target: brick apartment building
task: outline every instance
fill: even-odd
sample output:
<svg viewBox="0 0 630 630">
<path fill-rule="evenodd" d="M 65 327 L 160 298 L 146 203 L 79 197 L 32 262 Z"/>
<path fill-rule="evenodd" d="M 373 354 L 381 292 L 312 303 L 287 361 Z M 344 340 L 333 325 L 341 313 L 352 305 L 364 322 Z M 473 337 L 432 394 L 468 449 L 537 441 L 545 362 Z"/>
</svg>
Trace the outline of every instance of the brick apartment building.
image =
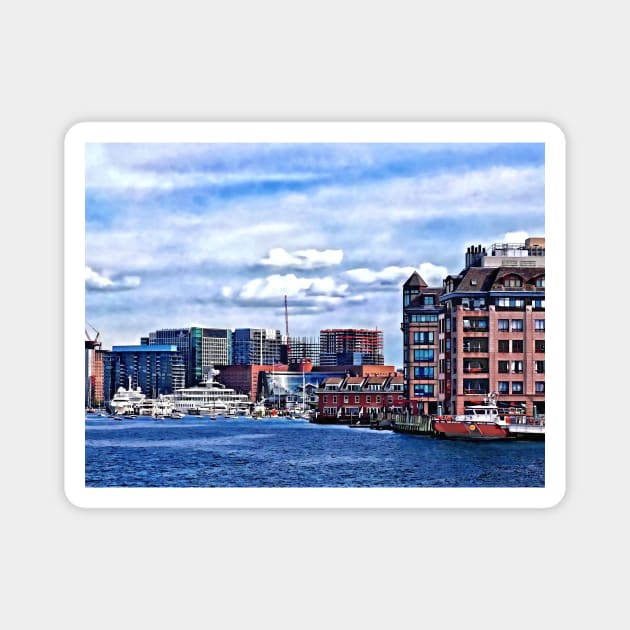
<svg viewBox="0 0 630 630">
<path fill-rule="evenodd" d="M 545 415 L 545 238 L 531 238 L 522 243 L 495 243 L 488 250 L 479 245 L 467 248 L 465 267 L 461 273 L 444 279 L 441 290 L 429 287 L 416 272 L 403 286 L 403 338 L 406 393 L 415 410 L 421 413 L 462 413 L 467 406 L 481 402 L 488 393 L 497 392 L 499 406 L 521 407 L 529 415 Z"/>
</svg>

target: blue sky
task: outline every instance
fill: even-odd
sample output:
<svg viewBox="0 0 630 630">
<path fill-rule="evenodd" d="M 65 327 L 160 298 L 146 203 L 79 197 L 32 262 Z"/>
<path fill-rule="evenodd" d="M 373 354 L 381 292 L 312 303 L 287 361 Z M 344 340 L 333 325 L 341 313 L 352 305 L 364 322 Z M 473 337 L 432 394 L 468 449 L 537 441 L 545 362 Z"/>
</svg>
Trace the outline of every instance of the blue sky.
<svg viewBox="0 0 630 630">
<path fill-rule="evenodd" d="M 157 328 L 188 326 L 285 328 L 284 295 L 288 295 L 289 331 L 292 336 L 317 336 L 323 327 L 377 327 L 384 331 L 386 363 L 402 367 L 401 285 L 415 269 L 432 286 L 441 286 L 442 277 L 462 270 L 467 246 L 504 241 L 519 242 L 528 236 L 544 236 L 544 144 L 127 144 L 88 144 L 86 158 L 86 318 L 100 333 L 105 346 L 138 343 L 140 337 Z"/>
</svg>

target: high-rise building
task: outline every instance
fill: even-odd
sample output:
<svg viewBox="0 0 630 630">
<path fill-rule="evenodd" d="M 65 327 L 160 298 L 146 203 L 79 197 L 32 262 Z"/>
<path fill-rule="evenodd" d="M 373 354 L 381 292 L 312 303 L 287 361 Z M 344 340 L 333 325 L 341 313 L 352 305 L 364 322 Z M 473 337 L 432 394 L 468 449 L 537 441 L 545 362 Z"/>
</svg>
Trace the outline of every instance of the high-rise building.
<svg viewBox="0 0 630 630">
<path fill-rule="evenodd" d="M 423 413 L 438 413 L 438 381 L 439 317 L 442 310 L 438 299 L 442 291 L 440 287 L 429 287 L 418 273 L 414 272 L 403 286 L 403 321 L 401 328 L 403 335 L 403 355 L 405 386 L 407 398 L 415 404 L 414 412 Z"/>
<path fill-rule="evenodd" d="M 176 389 L 185 387 L 185 368 L 183 358 L 176 345 L 153 345 L 113 346 L 111 352 L 104 354 L 104 381 L 106 402 L 110 400 L 118 387 L 128 388 L 130 386 L 134 389 L 140 387 L 143 393 L 150 398 L 155 398 L 162 394 L 172 394 Z"/>
<path fill-rule="evenodd" d="M 359 329 L 348 328 L 344 329 L 328 329 L 320 331 L 320 366 L 353 365 L 384 365 L 383 344 L 383 332 L 377 329 Z"/>
<path fill-rule="evenodd" d="M 290 337 L 288 343 L 288 356 L 285 361 L 283 356 L 283 362 L 287 362 L 291 367 L 301 363 L 308 358 L 312 366 L 318 366 L 320 363 L 320 343 L 318 338 L 314 337 Z"/>
<path fill-rule="evenodd" d="M 464 269 L 458 274 L 444 278 L 442 290 L 430 289 L 416 273 L 403 285 L 403 324 L 405 363 L 405 383 L 409 400 L 423 413 L 463 413 L 466 407 L 481 402 L 488 393 L 496 393 L 499 406 L 521 408 L 528 415 L 545 415 L 545 238 L 529 238 L 523 243 L 496 243 L 487 248 L 480 245 L 468 247 Z M 439 309 L 430 304 L 432 297 L 439 301 Z M 436 335 L 438 343 L 436 367 Z"/>
<path fill-rule="evenodd" d="M 286 348 L 282 349 L 286 342 L 279 330 L 258 328 L 240 328 L 234 330 L 232 337 L 232 365 L 271 365 L 280 362 L 286 352 Z"/>
<path fill-rule="evenodd" d="M 184 328 L 164 329 L 149 333 L 148 345 L 176 345 L 183 358 L 185 369 L 186 387 L 194 386 L 202 381 L 209 368 L 218 365 L 229 365 L 232 361 L 232 331 L 228 329 L 197 327 Z"/>
<path fill-rule="evenodd" d="M 101 342 L 96 340 L 85 340 L 85 408 L 101 407 L 104 402 L 103 382 L 103 356 L 104 352 L 101 348 Z"/>
</svg>

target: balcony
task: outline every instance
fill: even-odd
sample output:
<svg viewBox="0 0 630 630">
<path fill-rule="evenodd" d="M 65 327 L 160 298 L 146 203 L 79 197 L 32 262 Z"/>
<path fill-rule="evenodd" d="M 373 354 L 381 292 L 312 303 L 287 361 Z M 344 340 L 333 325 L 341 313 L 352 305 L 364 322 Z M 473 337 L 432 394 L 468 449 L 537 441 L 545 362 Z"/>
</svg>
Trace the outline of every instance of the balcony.
<svg viewBox="0 0 630 630">
<path fill-rule="evenodd" d="M 488 353 L 488 344 L 471 342 L 469 343 L 464 343 L 462 348 L 463 352 Z"/>
</svg>

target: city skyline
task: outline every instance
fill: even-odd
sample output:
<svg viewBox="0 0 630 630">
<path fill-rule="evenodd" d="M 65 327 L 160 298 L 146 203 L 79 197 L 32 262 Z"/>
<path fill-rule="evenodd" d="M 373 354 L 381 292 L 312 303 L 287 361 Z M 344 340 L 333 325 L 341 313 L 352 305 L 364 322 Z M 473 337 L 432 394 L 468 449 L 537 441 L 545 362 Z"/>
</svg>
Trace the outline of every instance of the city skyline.
<svg viewBox="0 0 630 630">
<path fill-rule="evenodd" d="M 225 328 L 273 328 L 285 333 L 284 296 L 288 299 L 289 333 L 291 337 L 316 336 L 326 328 L 377 328 L 383 331 L 385 363 L 402 367 L 402 285 L 415 269 L 430 286 L 441 286 L 444 276 L 461 272 L 468 245 L 523 241 L 527 236 L 545 236 L 544 145 L 523 143 L 399 144 L 135 144 L 87 144 L 86 157 L 86 319 L 100 331 L 104 346 L 135 344 L 153 329 L 198 326 Z"/>
</svg>

